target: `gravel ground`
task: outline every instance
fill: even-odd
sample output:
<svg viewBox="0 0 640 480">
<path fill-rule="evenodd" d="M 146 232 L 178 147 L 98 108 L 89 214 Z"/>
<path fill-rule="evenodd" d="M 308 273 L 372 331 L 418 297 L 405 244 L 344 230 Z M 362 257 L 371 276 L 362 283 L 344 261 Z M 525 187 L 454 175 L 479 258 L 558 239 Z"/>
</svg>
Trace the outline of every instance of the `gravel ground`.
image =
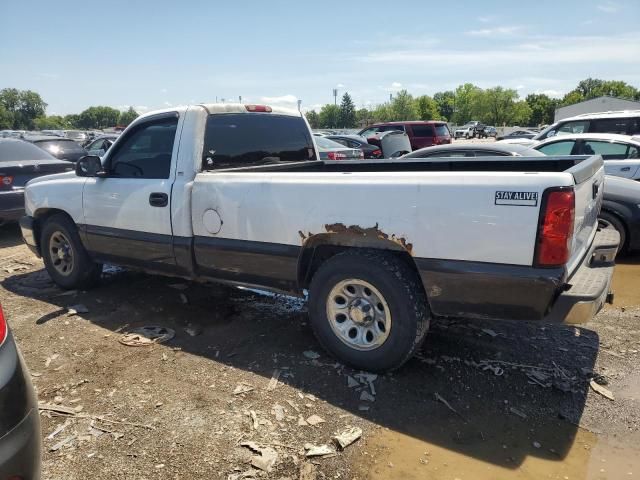
<svg viewBox="0 0 640 480">
<path fill-rule="evenodd" d="M 261 295 L 250 291 L 215 285 L 202 285 L 110 268 L 100 286 L 89 292 L 64 292 L 53 285 L 40 262 L 21 243 L 15 226 L 0 227 L 0 298 L 43 404 L 66 407 L 67 414 L 42 411 L 44 446 L 43 479 L 260 478 L 369 478 L 383 457 L 375 440 L 384 432 L 392 432 L 493 465 L 515 470 L 530 456 L 563 463 L 579 430 L 640 446 L 640 375 L 637 369 L 640 347 L 640 308 L 606 308 L 589 324 L 578 326 L 449 319 L 435 321 L 420 354 L 396 373 L 374 378 L 346 368 L 322 352 L 309 329 L 304 302 L 286 297 Z M 165 343 L 133 348 L 118 342 L 126 332 L 144 325 L 156 325 L 175 330 L 175 337 Z M 327 457 L 306 457 L 305 444 L 333 446 L 331 438 L 351 426 L 363 429 L 361 440 Z M 612 402 L 588 386 L 593 377 L 616 397 Z M 75 314 L 68 309 L 81 304 L 87 312 Z M 269 473 L 251 465 L 267 468 L 270 459 L 276 459 Z M 392 464 L 383 478 L 394 478 Z"/>
</svg>

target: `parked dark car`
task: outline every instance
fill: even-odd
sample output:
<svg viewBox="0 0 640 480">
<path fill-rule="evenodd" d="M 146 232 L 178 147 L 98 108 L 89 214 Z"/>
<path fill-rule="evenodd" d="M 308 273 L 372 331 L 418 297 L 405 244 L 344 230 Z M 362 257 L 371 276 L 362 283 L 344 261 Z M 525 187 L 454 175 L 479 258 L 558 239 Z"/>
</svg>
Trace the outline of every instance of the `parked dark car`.
<svg viewBox="0 0 640 480">
<path fill-rule="evenodd" d="M 532 139 L 539 133 L 531 130 L 520 129 L 509 133 L 509 134 L 496 137 L 496 140 L 523 139 Z"/>
<path fill-rule="evenodd" d="M 457 144 L 444 145 L 424 148 L 410 153 L 400 158 L 404 159 L 417 158 L 442 157 L 476 157 L 499 156 L 545 156 L 541 152 L 516 144 L 501 144 L 491 143 L 487 144 L 479 143 L 455 143 Z"/>
<path fill-rule="evenodd" d="M 36 480 L 40 478 L 41 458 L 41 434 L 37 398 L 27 369 L 8 326 L 0 305 L 0 401 L 2 405 L 0 412 L 0 479 L 13 479 Z"/>
<path fill-rule="evenodd" d="M 369 144 L 364 138 L 357 135 L 328 135 L 323 138 L 327 138 L 350 148 L 360 149 L 363 153 L 365 159 L 371 159 L 382 158 L 383 154 L 381 148 L 378 146 Z"/>
<path fill-rule="evenodd" d="M 69 161 L 74 163 L 80 158 L 88 154 L 87 152 L 82 146 L 72 139 L 49 136 L 25 136 L 24 140 L 29 142 L 46 151 L 57 159 Z"/>
<path fill-rule="evenodd" d="M 321 160 L 353 160 L 364 159 L 364 153 L 359 149 L 349 148 L 332 140 L 325 138 L 327 137 L 314 136 L 313 138 L 316 144 L 319 154 Z"/>
<path fill-rule="evenodd" d="M 435 145 L 450 144 L 452 140 L 448 126 L 445 122 L 437 121 L 406 121 L 404 122 L 391 122 L 376 124 L 370 126 L 360 131 L 358 135 L 366 139 L 369 144 L 376 144 L 376 140 L 375 134 L 381 132 L 392 130 L 398 130 L 403 131 L 408 135 L 411 145 L 412 150 L 414 150 Z"/>
<path fill-rule="evenodd" d="M 620 177 L 607 175 L 605 178 L 603 203 L 599 217 L 600 227 L 608 227 L 616 229 L 620 235 L 620 242 L 619 253 L 627 253 L 633 251 L 640 250 L 640 182 Z"/>
<path fill-rule="evenodd" d="M 68 162 L 59 160 L 34 145 L 19 139 L 7 138 L 0 138 L 0 224 L 17 220 L 24 214 L 24 185 L 33 178 L 45 175 L 73 170 L 73 166 Z"/>
</svg>

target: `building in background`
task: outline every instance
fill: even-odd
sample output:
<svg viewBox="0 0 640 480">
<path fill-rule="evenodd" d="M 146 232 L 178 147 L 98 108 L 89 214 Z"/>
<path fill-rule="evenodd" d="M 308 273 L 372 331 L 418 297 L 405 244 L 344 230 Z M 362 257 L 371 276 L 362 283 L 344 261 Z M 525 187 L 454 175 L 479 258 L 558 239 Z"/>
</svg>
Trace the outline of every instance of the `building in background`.
<svg viewBox="0 0 640 480">
<path fill-rule="evenodd" d="M 603 96 L 583 101 L 575 104 L 557 108 L 555 111 L 554 123 L 562 119 L 582 114 L 604 112 L 609 111 L 632 110 L 640 110 L 640 102 L 626 99 L 608 96 Z"/>
</svg>

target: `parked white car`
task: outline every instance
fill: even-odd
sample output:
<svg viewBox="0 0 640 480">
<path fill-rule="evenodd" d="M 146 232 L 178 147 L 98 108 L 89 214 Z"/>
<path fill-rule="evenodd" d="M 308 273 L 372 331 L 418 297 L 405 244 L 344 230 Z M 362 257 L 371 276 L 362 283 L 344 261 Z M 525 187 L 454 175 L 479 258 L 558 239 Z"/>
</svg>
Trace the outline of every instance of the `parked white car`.
<svg viewBox="0 0 640 480">
<path fill-rule="evenodd" d="M 50 277 L 64 289 L 84 289 L 99 281 L 103 261 L 182 278 L 212 280 L 278 290 L 301 296 L 307 291 L 311 324 L 321 344 L 342 361 L 362 370 L 383 371 L 399 367 L 420 347 L 433 315 L 579 322 L 589 320 L 610 297 L 609 291 L 619 236 L 613 229 L 597 230 L 597 219 L 602 202 L 604 173 L 602 158 L 504 157 L 351 161 L 320 161 L 307 123 L 301 112 L 260 105 L 208 104 L 162 110 L 137 117 L 102 158 L 86 156 L 76 164 L 76 173 L 48 176 L 30 181 L 25 191 L 26 215 L 19 221 L 26 244 L 43 259 Z"/>
<path fill-rule="evenodd" d="M 640 180 L 640 137 L 631 137 L 624 135 L 588 133 L 586 134 L 567 134 L 552 137 L 533 146 L 532 148 L 547 155 L 590 155 L 597 154 L 603 157 L 606 174 L 633 179 Z"/>
</svg>

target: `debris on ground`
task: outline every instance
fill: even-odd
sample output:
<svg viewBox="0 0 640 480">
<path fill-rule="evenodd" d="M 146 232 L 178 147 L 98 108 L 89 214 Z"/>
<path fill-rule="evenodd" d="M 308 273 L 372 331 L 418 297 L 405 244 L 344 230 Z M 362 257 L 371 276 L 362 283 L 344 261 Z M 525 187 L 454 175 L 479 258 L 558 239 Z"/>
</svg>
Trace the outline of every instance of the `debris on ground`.
<svg viewBox="0 0 640 480">
<path fill-rule="evenodd" d="M 277 421 L 283 421 L 285 418 L 285 408 L 279 404 L 275 404 L 273 408 L 273 412 Z"/>
<path fill-rule="evenodd" d="M 77 304 L 69 307 L 67 309 L 70 316 L 87 313 L 89 312 L 89 310 L 85 305 L 81 304 Z"/>
<path fill-rule="evenodd" d="M 482 328 L 481 331 L 494 338 L 499 335 L 493 330 L 488 328 Z"/>
<path fill-rule="evenodd" d="M 269 392 L 273 390 L 277 387 L 279 378 L 280 376 L 281 370 L 277 369 L 276 368 L 273 372 L 272 376 L 266 388 Z"/>
<path fill-rule="evenodd" d="M 238 395 L 250 392 L 254 390 L 253 386 L 247 383 L 239 383 L 236 387 L 233 392 L 233 395 Z"/>
<path fill-rule="evenodd" d="M 313 414 L 315 415 L 312 415 L 306 419 L 306 423 L 312 426 L 315 426 L 321 423 L 325 423 L 325 420 L 317 415 Z"/>
<path fill-rule="evenodd" d="M 248 448 L 259 455 L 252 456 L 251 461 L 251 465 L 266 472 L 270 472 L 277 461 L 278 457 L 276 450 L 271 447 L 260 447 L 254 442 L 248 441 L 240 442 L 240 445 Z"/>
<path fill-rule="evenodd" d="M 76 435 L 70 435 L 65 438 L 59 442 L 50 447 L 49 451 L 54 452 L 58 450 L 64 446 L 72 442 L 76 437 Z"/>
<path fill-rule="evenodd" d="M 371 402 L 375 402 L 375 397 L 365 390 L 363 390 L 360 395 L 360 400 L 365 401 Z"/>
<path fill-rule="evenodd" d="M 535 440 L 532 444 L 534 448 L 538 449 L 541 448 L 542 445 L 538 442 L 536 441 Z"/>
<path fill-rule="evenodd" d="M 304 445 L 305 452 L 306 457 L 311 457 L 332 455 L 336 453 L 334 449 L 328 445 L 324 444 L 319 446 L 308 443 Z"/>
<path fill-rule="evenodd" d="M 54 354 L 46 358 L 45 363 L 45 367 L 49 367 L 52 361 L 56 360 L 59 356 L 59 354 Z"/>
<path fill-rule="evenodd" d="M 194 337 L 200 335 L 202 332 L 202 328 L 198 325 L 189 323 L 184 329 L 184 330 L 189 336 Z"/>
<path fill-rule="evenodd" d="M 347 428 L 332 438 L 335 442 L 340 450 L 344 450 L 348 446 L 352 444 L 359 439 L 362 435 L 362 428 L 349 426 Z"/>
<path fill-rule="evenodd" d="M 305 357 L 311 360 L 315 360 L 319 358 L 320 358 L 320 354 L 317 353 L 317 352 L 310 350 L 306 351 L 304 351 L 303 354 Z"/>
<path fill-rule="evenodd" d="M 173 284 L 168 284 L 167 286 L 170 288 L 182 291 L 186 290 L 189 288 L 187 284 L 177 283 Z"/>
<path fill-rule="evenodd" d="M 448 401 L 444 399 L 441 395 L 436 392 L 434 395 L 435 395 L 436 400 L 442 403 L 450 410 L 458 415 L 462 418 L 464 419 L 464 417 L 448 403 Z"/>
<path fill-rule="evenodd" d="M 350 388 L 354 388 L 359 386 L 360 384 L 356 379 L 349 375 L 347 375 L 347 387 Z"/>
<path fill-rule="evenodd" d="M 316 480 L 317 476 L 317 471 L 316 466 L 311 463 L 303 463 L 300 468 L 298 480 Z"/>
<path fill-rule="evenodd" d="M 161 326 L 144 326 L 136 328 L 125 334 L 119 339 L 119 342 L 128 346 L 147 346 L 165 342 L 174 338 L 175 332 L 173 329 Z"/>
<path fill-rule="evenodd" d="M 593 379 L 589 382 L 591 388 L 596 392 L 608 399 L 612 401 L 616 400 L 612 392 L 606 388 L 600 385 Z"/>
<path fill-rule="evenodd" d="M 527 419 L 527 415 L 523 412 L 514 407 L 510 407 L 509 410 L 512 413 L 524 419 Z"/>
</svg>

